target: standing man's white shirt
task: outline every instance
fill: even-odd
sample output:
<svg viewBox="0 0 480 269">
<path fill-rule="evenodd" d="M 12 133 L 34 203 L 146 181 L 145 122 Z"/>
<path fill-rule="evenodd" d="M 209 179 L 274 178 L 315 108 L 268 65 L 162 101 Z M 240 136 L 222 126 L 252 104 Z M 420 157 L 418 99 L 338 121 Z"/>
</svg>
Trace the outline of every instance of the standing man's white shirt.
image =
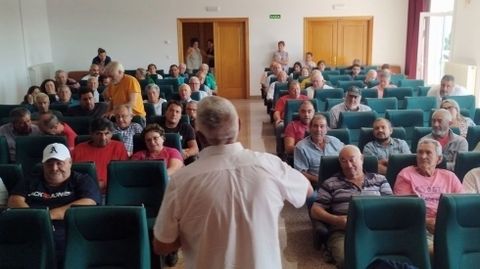
<svg viewBox="0 0 480 269">
<path fill-rule="evenodd" d="M 437 101 L 438 106 L 440 106 L 442 99 L 442 97 L 440 93 L 440 85 L 435 85 L 431 87 L 427 94 L 427 96 L 433 96 L 437 97 L 438 100 Z M 458 85 L 455 85 L 452 91 L 448 96 L 463 96 L 472 94 L 473 93 L 469 93 L 467 89 Z"/>
<path fill-rule="evenodd" d="M 303 175 L 286 164 L 274 155 L 246 150 L 239 142 L 231 144 L 207 147 L 200 152 L 199 159 L 172 175 L 158 216 L 154 228 L 154 235 L 157 240 L 167 243 L 171 243 L 180 238 L 187 268 L 282 268 L 278 234 L 278 218 L 286 200 L 296 207 L 301 207 L 305 202 L 311 184 Z"/>
</svg>

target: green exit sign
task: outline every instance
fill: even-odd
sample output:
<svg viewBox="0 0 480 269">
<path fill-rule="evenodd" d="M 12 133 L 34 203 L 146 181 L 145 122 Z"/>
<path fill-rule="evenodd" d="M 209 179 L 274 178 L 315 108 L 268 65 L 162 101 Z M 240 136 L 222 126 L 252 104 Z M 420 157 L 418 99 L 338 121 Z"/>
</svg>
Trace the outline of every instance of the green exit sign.
<svg viewBox="0 0 480 269">
<path fill-rule="evenodd" d="M 270 13 L 269 18 L 273 20 L 277 20 L 281 19 L 281 15 L 279 14 L 271 14 Z"/>
</svg>

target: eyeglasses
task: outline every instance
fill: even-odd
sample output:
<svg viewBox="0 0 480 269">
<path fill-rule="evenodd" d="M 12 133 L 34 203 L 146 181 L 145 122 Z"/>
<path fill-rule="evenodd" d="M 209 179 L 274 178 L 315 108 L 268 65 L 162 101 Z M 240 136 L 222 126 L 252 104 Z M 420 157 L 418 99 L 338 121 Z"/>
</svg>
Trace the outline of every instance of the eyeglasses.
<svg viewBox="0 0 480 269">
<path fill-rule="evenodd" d="M 454 106 L 449 106 L 445 107 L 441 107 L 444 109 L 449 110 L 455 108 Z"/>
</svg>

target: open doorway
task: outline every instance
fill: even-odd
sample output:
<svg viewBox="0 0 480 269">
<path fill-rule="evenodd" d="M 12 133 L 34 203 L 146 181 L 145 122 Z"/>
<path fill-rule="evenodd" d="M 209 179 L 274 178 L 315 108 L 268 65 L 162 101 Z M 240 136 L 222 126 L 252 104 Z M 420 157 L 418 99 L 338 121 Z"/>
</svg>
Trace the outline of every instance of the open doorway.
<svg viewBox="0 0 480 269">
<path fill-rule="evenodd" d="M 185 62 L 186 58 L 186 53 L 190 45 L 192 38 L 197 38 L 199 42 L 199 48 L 204 52 L 202 56 L 202 62 L 207 63 L 209 59 L 206 52 L 208 47 L 208 41 L 212 39 L 214 50 L 213 56 L 214 70 L 218 88 L 216 93 L 223 97 L 233 99 L 243 99 L 249 96 L 249 85 L 248 36 L 248 18 L 218 18 L 186 19 L 182 18 L 177 20 L 179 58 L 181 62 Z"/>
</svg>

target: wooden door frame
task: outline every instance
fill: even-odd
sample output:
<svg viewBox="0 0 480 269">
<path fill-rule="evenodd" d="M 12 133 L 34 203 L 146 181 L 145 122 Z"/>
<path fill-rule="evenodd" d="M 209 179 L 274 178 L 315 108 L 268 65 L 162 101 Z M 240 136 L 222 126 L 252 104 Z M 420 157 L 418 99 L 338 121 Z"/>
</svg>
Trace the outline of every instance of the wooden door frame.
<svg viewBox="0 0 480 269">
<path fill-rule="evenodd" d="M 183 23 L 213 23 L 215 28 L 215 22 L 240 22 L 244 24 L 245 34 L 244 38 L 245 42 L 245 79 L 245 86 L 244 99 L 249 98 L 250 94 L 249 59 L 249 21 L 247 17 L 234 17 L 230 18 L 177 18 L 177 29 L 178 51 L 178 56 L 179 62 L 184 62 L 183 39 Z M 217 39 L 215 36 L 215 30 L 213 31 L 214 37 L 214 47 L 217 47 Z"/>
<path fill-rule="evenodd" d="M 368 46 L 367 55 L 367 65 L 372 65 L 372 52 L 373 46 L 372 48 L 373 32 L 373 16 L 347 16 L 345 17 L 304 17 L 304 52 L 303 54 L 304 56 L 308 49 L 307 47 L 308 23 L 312 22 L 321 21 L 327 21 L 338 20 L 336 21 L 345 20 L 357 20 L 368 21 L 368 33 L 367 48 Z"/>
</svg>

